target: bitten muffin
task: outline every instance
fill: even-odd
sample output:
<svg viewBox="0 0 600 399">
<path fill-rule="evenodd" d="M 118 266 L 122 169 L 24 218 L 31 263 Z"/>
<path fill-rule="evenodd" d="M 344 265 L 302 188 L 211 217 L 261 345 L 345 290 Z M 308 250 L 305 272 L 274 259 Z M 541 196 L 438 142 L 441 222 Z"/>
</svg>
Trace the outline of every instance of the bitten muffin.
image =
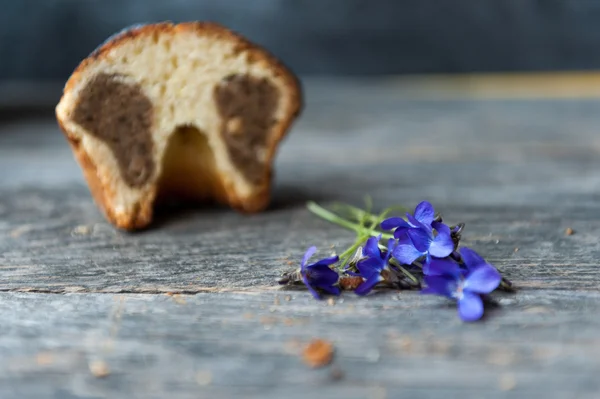
<svg viewBox="0 0 600 399">
<path fill-rule="evenodd" d="M 265 50 L 227 29 L 214 23 L 191 22 L 178 24 L 164 23 L 133 26 L 111 37 L 79 65 L 66 83 L 62 97 L 56 108 L 56 117 L 81 167 L 93 197 L 109 221 L 120 228 L 131 230 L 146 227 L 151 223 L 155 204 L 161 200 L 174 198 L 200 202 L 215 201 L 247 213 L 263 211 L 269 204 L 274 158 L 278 145 L 302 109 L 302 91 L 297 77 Z"/>
</svg>

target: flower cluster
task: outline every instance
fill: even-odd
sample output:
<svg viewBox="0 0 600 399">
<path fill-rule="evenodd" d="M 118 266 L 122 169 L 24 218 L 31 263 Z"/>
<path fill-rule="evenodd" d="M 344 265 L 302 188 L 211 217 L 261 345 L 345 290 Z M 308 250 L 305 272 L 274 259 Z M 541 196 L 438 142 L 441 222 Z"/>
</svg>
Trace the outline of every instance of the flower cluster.
<svg viewBox="0 0 600 399">
<path fill-rule="evenodd" d="M 337 255 L 309 264 L 309 260 L 317 251 L 316 247 L 310 247 L 305 254 L 299 269 L 286 275 L 279 283 L 303 282 L 315 298 L 320 299 L 322 293 L 339 295 L 342 289 L 352 289 L 358 295 L 363 296 L 368 294 L 377 286 L 385 286 L 403 289 L 421 289 L 422 294 L 435 294 L 456 300 L 460 318 L 465 321 L 474 321 L 482 318 L 484 310 L 483 299 L 499 287 L 510 288 L 510 282 L 503 278 L 496 268 L 488 263 L 472 249 L 464 247 L 458 248 L 464 224 L 449 226 L 443 223 L 442 218 L 436 215 L 433 207 L 427 200 L 419 203 L 412 214 L 406 213 L 405 218 L 395 217 L 379 220 L 381 229 L 392 233 L 385 233 L 374 229 L 368 230 L 368 238 L 351 248 L 355 254 L 344 262 Z M 376 216 L 362 212 L 364 216 L 372 219 Z M 383 242 L 384 235 L 388 238 Z"/>
</svg>

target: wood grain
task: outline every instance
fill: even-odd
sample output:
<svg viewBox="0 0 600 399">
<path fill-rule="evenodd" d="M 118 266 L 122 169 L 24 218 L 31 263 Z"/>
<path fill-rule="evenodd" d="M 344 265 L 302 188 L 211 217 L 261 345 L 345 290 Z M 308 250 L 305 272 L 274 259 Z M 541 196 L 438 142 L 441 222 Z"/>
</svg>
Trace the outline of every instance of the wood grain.
<svg viewBox="0 0 600 399">
<path fill-rule="evenodd" d="M 498 297 L 498 306 L 490 310 L 484 323 L 466 324 L 459 322 L 454 307 L 443 299 L 411 293 L 382 295 L 367 299 L 349 295 L 332 305 L 315 301 L 303 292 L 287 294 L 261 293 L 198 294 L 190 296 L 73 294 L 61 295 L 6 293 L 0 295 L 0 307 L 4 319 L 0 341 L 0 394 L 3 399 L 30 397 L 92 398 L 160 398 L 167 394 L 178 398 L 241 397 L 335 397 L 358 398 L 385 397 L 470 398 L 541 397 L 562 398 L 593 398 L 600 388 L 597 374 L 600 369 L 600 344 L 597 332 L 599 328 L 600 294 L 590 292 L 570 293 L 542 290 Z M 301 354 L 306 344 L 315 336 L 332 342 L 335 348 L 334 362 L 327 367 L 316 370 L 304 364 Z M 104 364 L 109 373 L 105 378 L 96 378 L 89 369 L 90 362 Z"/>
<path fill-rule="evenodd" d="M 363 99 L 343 95 L 353 87 L 339 85 L 339 91 L 314 89 L 305 117 L 283 145 L 277 164 L 277 179 L 271 211 L 253 216 L 243 216 L 224 209 L 196 209 L 161 216 L 152 230 L 134 235 L 117 231 L 104 221 L 92 201 L 75 162 L 52 121 L 14 123 L 3 128 L 0 145 L 0 263 L 4 278 L 0 282 L 0 290 L 23 290 L 101 292 L 149 292 L 260 289 L 272 286 L 280 274 L 296 264 L 308 245 L 318 245 L 324 255 L 351 243 L 353 235 L 311 216 L 305 208 L 306 199 L 321 201 L 343 200 L 360 205 L 367 193 L 380 208 L 396 203 L 412 206 L 422 199 L 431 200 L 450 222 L 466 222 L 465 245 L 473 246 L 521 285 L 534 288 L 597 289 L 599 274 L 597 266 L 600 225 L 592 215 L 597 214 L 600 183 L 600 136 L 596 135 L 598 101 L 531 101 L 445 102 L 393 101 L 392 91 L 375 85 L 365 88 Z M 565 237 L 565 228 L 571 227 L 578 233 Z"/>
<path fill-rule="evenodd" d="M 242 216 L 226 209 L 200 208 L 161 214 L 152 230 L 133 234 L 117 231 L 104 221 L 90 198 L 79 169 L 51 118 L 14 119 L 0 125 L 0 292 L 0 310 L 4 320 L 0 327 L 0 398 L 199 397 L 409 397 L 438 398 L 524 397 L 591 398 L 598 392 L 598 342 L 600 230 L 600 138 L 597 100 L 411 100 L 384 81 L 308 81 L 306 114 L 282 146 L 277 162 L 277 179 L 271 210 L 255 216 Z M 313 300 L 305 290 L 282 290 L 275 284 L 280 274 L 296 266 L 306 247 L 316 244 L 324 256 L 351 243 L 352 234 L 309 215 L 304 203 L 310 199 L 326 204 L 337 199 L 359 205 L 368 193 L 379 208 L 398 203 L 411 206 L 423 199 L 431 200 L 448 222 L 465 222 L 464 244 L 474 248 L 513 279 L 520 289 L 516 295 L 501 295 L 484 323 L 462 324 L 452 306 L 441 299 L 391 291 L 360 299 L 348 292 L 333 306 Z M 298 349 L 313 336 L 331 340 L 336 346 L 335 365 L 316 372 L 303 365 Z M 105 379 L 92 376 L 89 363 L 98 371 L 103 364 L 109 372 Z"/>
</svg>

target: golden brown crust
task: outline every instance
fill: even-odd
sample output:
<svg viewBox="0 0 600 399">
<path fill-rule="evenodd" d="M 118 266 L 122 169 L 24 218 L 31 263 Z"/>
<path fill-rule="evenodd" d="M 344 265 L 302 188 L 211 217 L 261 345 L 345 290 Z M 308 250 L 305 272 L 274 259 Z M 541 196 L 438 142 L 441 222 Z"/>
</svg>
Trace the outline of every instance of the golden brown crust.
<svg viewBox="0 0 600 399">
<path fill-rule="evenodd" d="M 264 211 L 270 203 L 270 192 L 273 174 L 272 163 L 279 143 L 284 137 L 295 119 L 304 108 L 301 82 L 287 67 L 264 49 L 250 42 L 238 34 L 213 22 L 188 22 L 177 24 L 164 22 L 135 27 L 118 34 L 102 45 L 79 64 L 66 83 L 63 92 L 63 96 L 77 85 L 87 67 L 93 63 L 104 58 L 110 50 L 126 42 L 141 36 L 158 36 L 165 33 L 172 34 L 188 31 L 192 31 L 204 36 L 212 36 L 234 42 L 235 53 L 246 52 L 253 62 L 261 62 L 283 81 L 290 97 L 290 107 L 284 118 L 273 133 L 267 146 L 267 174 L 264 185 L 254 187 L 252 195 L 247 198 L 238 198 L 233 186 L 225 187 L 228 206 L 244 213 L 254 213 Z M 58 122 L 72 148 L 81 167 L 94 199 L 110 222 L 122 229 L 134 230 L 146 227 L 152 220 L 155 192 L 143 199 L 142 203 L 137 204 L 136 211 L 126 215 L 117 215 L 111 203 L 112 194 L 109 187 L 103 186 L 95 165 L 73 134 L 67 130 L 57 114 Z"/>
<path fill-rule="evenodd" d="M 80 144 L 79 140 L 74 138 L 66 128 L 63 123 L 59 119 L 59 126 L 64 133 L 77 161 L 80 165 L 92 196 L 94 200 L 104 215 L 111 223 L 120 228 L 127 230 L 134 230 L 142 228 L 146 226 L 151 222 L 153 213 L 152 204 L 153 200 L 147 197 L 143 204 L 137 204 L 137 211 L 126 215 L 118 215 L 114 213 L 110 198 L 112 198 L 112 194 L 109 187 L 103 185 L 99 177 L 96 166 Z"/>
</svg>

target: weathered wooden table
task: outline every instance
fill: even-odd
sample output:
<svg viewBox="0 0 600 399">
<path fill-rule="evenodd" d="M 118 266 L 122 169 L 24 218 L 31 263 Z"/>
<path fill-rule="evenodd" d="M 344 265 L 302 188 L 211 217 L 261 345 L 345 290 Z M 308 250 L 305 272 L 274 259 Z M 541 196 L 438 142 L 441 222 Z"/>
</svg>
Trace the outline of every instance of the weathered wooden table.
<svg viewBox="0 0 600 399">
<path fill-rule="evenodd" d="M 600 398 L 600 243 L 600 101 L 585 79 L 573 93 L 553 80 L 530 91 L 520 80 L 460 80 L 438 86 L 402 80 L 383 79 L 360 81 L 306 80 L 307 107 L 279 153 L 273 205 L 269 212 L 247 217 L 222 209 L 195 209 L 161 218 L 154 229 L 136 234 L 121 233 L 107 224 L 93 204 L 78 168 L 51 115 L 5 119 L 0 128 L 0 398 L 219 398 L 223 397 L 456 398 Z M 305 208 L 306 200 L 340 200 L 360 205 L 368 193 L 379 209 L 397 203 L 413 206 L 424 198 L 432 202 L 448 222 L 466 222 L 463 244 L 472 246 L 516 283 L 518 293 L 497 295 L 499 307 L 489 310 L 484 321 L 470 324 L 460 322 L 453 305 L 438 297 L 422 296 L 415 292 L 386 291 L 362 299 L 348 292 L 333 303 L 315 301 L 306 290 L 280 290 L 275 281 L 314 243 L 324 256 L 353 242 L 353 234 L 312 216 Z M 332 366 L 310 370 L 298 354 L 313 336 L 333 341 L 336 352 Z"/>
</svg>

